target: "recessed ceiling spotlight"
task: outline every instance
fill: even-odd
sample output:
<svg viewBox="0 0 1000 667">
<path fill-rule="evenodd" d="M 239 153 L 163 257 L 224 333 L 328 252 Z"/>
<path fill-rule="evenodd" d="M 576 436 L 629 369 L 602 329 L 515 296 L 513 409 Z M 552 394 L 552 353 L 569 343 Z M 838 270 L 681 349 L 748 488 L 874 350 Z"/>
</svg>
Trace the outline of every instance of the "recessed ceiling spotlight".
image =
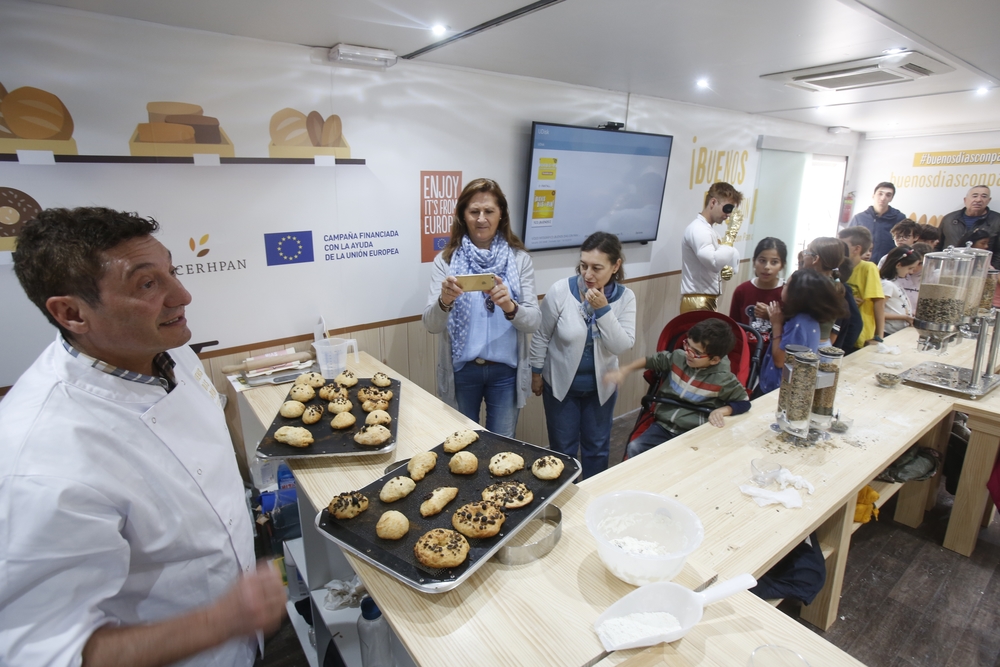
<svg viewBox="0 0 1000 667">
<path fill-rule="evenodd" d="M 893 48 L 889 48 L 882 51 L 883 54 L 890 55 L 894 55 L 906 51 L 906 48 L 895 47 Z"/>
<path fill-rule="evenodd" d="M 435 24 L 432 28 L 432 32 L 434 35 L 439 37 L 444 35 L 447 31 L 448 27 L 442 24 Z"/>
<path fill-rule="evenodd" d="M 709 86 L 709 82 L 707 79 L 703 78 L 698 80 L 697 79 L 696 85 L 700 88 L 708 88 Z"/>
<path fill-rule="evenodd" d="M 989 91 L 988 87 L 983 86 L 983 87 L 978 88 L 976 92 L 980 95 L 984 95 Z"/>
</svg>

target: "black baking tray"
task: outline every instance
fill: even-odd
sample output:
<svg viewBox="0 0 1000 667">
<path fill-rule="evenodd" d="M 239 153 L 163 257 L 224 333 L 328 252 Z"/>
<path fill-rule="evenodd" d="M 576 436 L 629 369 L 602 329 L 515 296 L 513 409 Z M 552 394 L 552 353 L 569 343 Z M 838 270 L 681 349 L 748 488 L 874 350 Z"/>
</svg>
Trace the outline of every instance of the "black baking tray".
<svg viewBox="0 0 1000 667">
<path fill-rule="evenodd" d="M 364 387 L 373 387 L 370 378 L 359 378 L 358 385 L 348 388 L 349 398 L 353 404 L 352 413 L 357 420 L 351 429 L 335 430 L 329 425 L 333 417 L 326 408 L 328 402 L 317 396 L 304 404 L 309 405 L 315 404 L 323 406 L 325 411 L 319 422 L 306 426 L 300 418 L 285 418 L 278 414 L 259 443 L 257 450 L 258 458 L 269 459 L 310 458 L 320 456 L 357 456 L 385 454 L 396 449 L 401 384 L 399 380 L 391 378 L 391 384 L 388 388 L 393 394 L 387 411 L 393 419 L 388 427 L 391 433 L 390 439 L 380 447 L 364 446 L 355 442 L 353 437 L 364 426 L 367 413 L 362 410 L 361 403 L 357 398 L 357 391 Z M 295 426 L 307 428 L 313 434 L 314 442 L 307 447 L 300 448 L 277 442 L 274 438 L 274 433 L 283 426 Z M 290 400 L 287 394 L 285 400 Z"/>
<path fill-rule="evenodd" d="M 386 481 L 397 476 L 409 476 L 405 462 L 359 490 L 369 499 L 368 509 L 353 519 L 341 520 L 335 518 L 325 509 L 318 514 L 315 522 L 320 533 L 356 556 L 414 588 L 427 593 L 440 593 L 453 589 L 470 576 L 554 498 L 581 474 L 581 465 L 576 459 L 545 448 L 484 431 L 478 431 L 479 439 L 463 450 L 475 454 L 480 462 L 474 475 L 454 475 L 447 466 L 452 455 L 443 451 L 443 442 L 430 450 L 438 454 L 436 466 L 405 499 L 391 503 L 382 502 L 378 495 Z M 434 528 L 452 529 L 452 514 L 462 505 L 482 499 L 481 492 L 486 486 L 500 481 L 516 481 L 524 483 L 534 494 L 533 502 L 522 508 L 503 510 L 506 516 L 501 532 L 492 538 L 466 538 L 470 545 L 469 556 L 461 566 L 448 569 L 427 569 L 413 556 L 413 547 L 420 537 Z M 410 522 L 409 532 L 401 540 L 383 540 L 376 535 L 375 527 L 382 513 L 389 510 L 401 511 Z M 425 518 L 420 515 L 419 506 L 433 489 L 442 486 L 453 486 L 459 489 L 458 495 L 437 515 Z M 508 476 L 496 477 L 489 473 L 489 461 L 494 454 L 507 451 L 522 455 L 526 468 Z M 535 459 L 551 454 L 564 462 L 564 470 L 558 479 L 547 481 L 536 478 L 530 469 Z"/>
</svg>

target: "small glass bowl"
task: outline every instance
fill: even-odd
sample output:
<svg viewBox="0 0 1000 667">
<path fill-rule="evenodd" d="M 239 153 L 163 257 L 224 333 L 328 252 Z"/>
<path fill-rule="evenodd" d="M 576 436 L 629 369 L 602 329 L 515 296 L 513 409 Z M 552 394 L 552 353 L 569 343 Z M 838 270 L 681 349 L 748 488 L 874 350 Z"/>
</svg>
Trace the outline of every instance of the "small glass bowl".
<svg viewBox="0 0 1000 667">
<path fill-rule="evenodd" d="M 900 384 L 902 378 L 896 374 L 884 372 L 874 374 L 876 381 L 879 386 L 885 388 L 893 388 Z"/>
</svg>

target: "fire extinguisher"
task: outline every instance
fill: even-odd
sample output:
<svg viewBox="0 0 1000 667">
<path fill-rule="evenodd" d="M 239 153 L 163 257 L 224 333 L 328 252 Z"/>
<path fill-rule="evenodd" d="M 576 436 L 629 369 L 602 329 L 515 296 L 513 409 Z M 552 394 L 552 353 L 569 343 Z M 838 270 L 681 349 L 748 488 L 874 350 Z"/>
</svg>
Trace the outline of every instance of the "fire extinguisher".
<svg viewBox="0 0 1000 667">
<path fill-rule="evenodd" d="M 840 217 L 840 224 L 843 225 L 848 223 L 852 216 L 853 207 L 855 202 L 855 192 L 852 191 L 846 194 L 843 199 L 842 209 Z"/>
</svg>

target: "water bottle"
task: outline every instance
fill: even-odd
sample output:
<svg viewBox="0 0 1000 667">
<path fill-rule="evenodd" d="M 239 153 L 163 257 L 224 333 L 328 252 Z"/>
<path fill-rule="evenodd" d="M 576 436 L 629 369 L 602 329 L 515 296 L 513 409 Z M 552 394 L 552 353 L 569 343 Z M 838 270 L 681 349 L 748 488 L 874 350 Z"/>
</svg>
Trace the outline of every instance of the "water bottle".
<svg viewBox="0 0 1000 667">
<path fill-rule="evenodd" d="M 365 597 L 361 603 L 361 615 L 358 620 L 357 625 L 361 649 L 362 667 L 394 667 L 390 641 L 390 627 L 371 597 Z"/>
</svg>

